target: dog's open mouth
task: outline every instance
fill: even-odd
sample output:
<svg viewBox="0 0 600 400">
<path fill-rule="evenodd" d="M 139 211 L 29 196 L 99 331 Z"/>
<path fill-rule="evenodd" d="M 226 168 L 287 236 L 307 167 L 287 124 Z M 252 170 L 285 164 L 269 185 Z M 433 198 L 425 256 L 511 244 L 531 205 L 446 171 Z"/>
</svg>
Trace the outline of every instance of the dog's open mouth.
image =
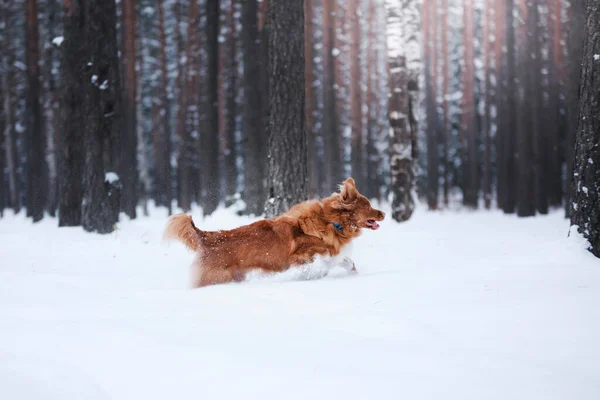
<svg viewBox="0 0 600 400">
<path fill-rule="evenodd" d="M 374 220 L 372 219 L 370 219 L 366 221 L 365 226 L 370 229 L 375 230 L 379 228 L 380 227 L 378 223 Z"/>
</svg>

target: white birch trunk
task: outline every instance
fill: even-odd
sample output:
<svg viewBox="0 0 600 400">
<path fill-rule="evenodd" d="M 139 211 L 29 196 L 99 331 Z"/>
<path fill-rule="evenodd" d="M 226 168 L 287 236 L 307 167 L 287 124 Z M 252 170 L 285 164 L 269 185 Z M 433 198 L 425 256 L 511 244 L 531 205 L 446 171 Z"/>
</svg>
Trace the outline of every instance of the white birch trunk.
<svg viewBox="0 0 600 400">
<path fill-rule="evenodd" d="M 417 120 L 415 114 L 418 92 L 418 82 L 420 67 L 420 46 L 419 27 L 420 23 L 419 2 L 415 0 L 386 0 L 387 22 L 387 39 L 389 94 L 388 112 L 390 125 L 390 151 L 392 202 L 392 217 L 399 222 L 406 221 L 411 217 L 414 210 L 416 198 L 415 192 L 417 151 Z"/>
</svg>

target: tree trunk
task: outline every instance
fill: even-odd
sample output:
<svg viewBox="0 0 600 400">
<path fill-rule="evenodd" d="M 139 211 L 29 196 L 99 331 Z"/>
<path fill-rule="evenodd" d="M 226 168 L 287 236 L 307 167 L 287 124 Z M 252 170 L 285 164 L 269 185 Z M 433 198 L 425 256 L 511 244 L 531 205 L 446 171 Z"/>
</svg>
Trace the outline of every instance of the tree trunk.
<svg viewBox="0 0 600 400">
<path fill-rule="evenodd" d="M 374 198 L 378 197 L 379 191 L 379 170 L 380 162 L 376 147 L 378 134 L 377 129 L 377 86 L 376 77 L 378 53 L 377 52 L 376 17 L 376 7 L 375 2 L 368 2 L 367 22 L 368 29 L 367 38 L 368 46 L 367 44 L 366 93 L 366 103 L 368 106 L 366 120 L 366 134 L 367 138 L 366 149 L 366 170 L 367 182 L 363 190 L 365 195 L 369 198 Z"/>
<path fill-rule="evenodd" d="M 135 218 L 136 214 L 138 182 L 137 169 L 137 124 L 136 111 L 137 75 L 135 66 L 136 62 L 136 23 L 135 0 L 121 0 L 122 6 L 122 50 L 124 87 L 123 102 L 123 127 L 120 157 L 120 165 L 119 174 L 122 184 L 122 210 L 131 218 Z"/>
<path fill-rule="evenodd" d="M 414 109 L 414 93 L 417 89 L 418 74 L 415 70 L 415 60 L 408 57 L 414 56 L 406 48 L 413 48 L 418 41 L 418 32 L 419 20 L 418 5 L 415 0 L 405 1 L 403 8 L 390 2 L 386 3 L 387 18 L 386 22 L 387 32 L 387 43 L 389 82 L 388 113 L 391 130 L 390 144 L 391 186 L 393 195 L 392 208 L 392 217 L 399 222 L 406 221 L 411 217 L 414 210 L 415 201 L 413 194 L 415 190 L 416 144 L 413 138 L 416 137 L 416 124 L 412 122 Z"/>
<path fill-rule="evenodd" d="M 218 119 L 218 86 L 219 76 L 218 72 L 219 24 L 219 0 L 206 0 L 206 42 L 208 87 L 207 98 L 208 105 L 205 130 L 200 134 L 201 142 L 201 176 L 202 190 L 201 203 L 204 215 L 211 215 L 218 206 L 220 199 L 219 168 L 219 162 L 218 158 L 219 152 Z"/>
<path fill-rule="evenodd" d="M 258 59 L 256 55 L 258 51 L 257 41 L 258 37 L 257 24 L 257 15 L 258 9 L 256 0 L 244 0 L 242 7 L 242 39 L 244 70 L 243 81 L 244 93 L 243 116 L 243 133 L 245 140 L 245 147 L 246 153 L 244 170 L 245 190 L 244 198 L 247 205 L 246 213 L 258 215 L 263 213 L 265 196 L 264 187 L 264 162 L 262 137 L 260 133 L 261 103 Z"/>
<path fill-rule="evenodd" d="M 5 161 L 5 134 L 4 136 L 6 119 L 4 114 L 0 111 L 0 217 L 3 217 L 4 213 L 5 205 L 6 192 L 5 181 L 5 172 L 7 168 Z M 6 90 L 4 86 L 5 82 L 0 79 L 0 95 Z M 0 65 L 0 72 L 4 74 L 5 73 L 4 69 Z"/>
<path fill-rule="evenodd" d="M 103 144 L 120 129 L 120 100 L 121 90 L 116 27 L 115 23 L 117 16 L 115 3 L 110 1 L 98 3 L 88 0 L 80 1 L 79 7 L 83 8 L 85 56 L 78 62 L 85 63 L 82 70 L 83 118 L 85 165 L 83 178 L 82 225 L 86 231 L 95 231 L 102 234 L 112 232 L 118 219 L 119 203 L 114 197 L 119 197 L 120 184 L 112 172 L 105 169 L 104 163 Z"/>
<path fill-rule="evenodd" d="M 504 127 L 502 144 L 503 154 L 502 160 L 503 168 L 503 181 L 504 195 L 502 199 L 503 212 L 508 213 L 514 213 L 516 208 L 518 188 L 517 187 L 517 160 L 516 156 L 517 146 L 517 98 L 516 75 L 517 71 L 515 54 L 516 50 L 514 19 L 514 0 L 507 0 L 505 9 L 506 53 L 506 72 L 504 89 L 505 93 L 504 103 L 505 107 L 503 121 Z"/>
<path fill-rule="evenodd" d="M 83 105 L 80 97 L 83 92 L 83 77 L 87 67 L 85 46 L 84 27 L 86 20 L 81 0 L 65 2 L 64 19 L 64 40 L 61 46 L 62 51 L 61 70 L 61 100 L 60 115 L 61 123 L 59 169 L 59 226 L 76 226 L 81 225 L 81 207 L 83 191 L 82 185 L 84 160 L 83 155 Z"/>
<path fill-rule="evenodd" d="M 226 42 L 226 49 L 223 54 L 222 58 L 225 65 L 226 72 L 225 117 L 225 128 L 224 126 L 226 146 L 224 161 L 226 187 L 225 200 L 227 205 L 233 203 L 238 192 L 238 184 L 237 186 L 238 175 L 237 160 L 238 156 L 236 135 L 237 127 L 237 121 L 239 110 L 237 103 L 238 89 L 240 85 L 238 78 L 239 52 L 238 39 L 239 33 L 237 27 L 239 19 L 237 16 L 237 1 L 230 0 L 230 9 L 226 17 L 226 23 L 228 27 L 228 34 Z M 262 109 L 259 109 L 259 119 Z M 261 206 L 264 199 L 261 197 Z"/>
<path fill-rule="evenodd" d="M 442 50 L 442 97 L 443 112 L 442 135 L 442 156 L 443 178 L 443 197 L 444 205 L 447 207 L 449 203 L 449 190 L 450 186 L 449 177 L 449 141 L 450 137 L 448 91 L 449 93 L 449 65 L 450 61 L 448 51 L 448 13 L 450 12 L 448 4 L 448 0 L 442 0 L 441 42 Z"/>
<path fill-rule="evenodd" d="M 42 40 L 53 43 L 45 46 L 44 59 L 44 70 L 43 74 L 44 86 L 44 113 L 45 117 L 44 128 L 44 135 L 46 139 L 46 161 L 48 169 L 47 194 L 46 208 L 51 217 L 56 217 L 58 198 L 57 152 L 58 135 L 59 135 L 57 122 L 59 109 L 58 86 L 56 72 L 59 68 L 57 57 L 58 47 L 57 42 L 52 42 L 56 36 L 58 32 L 63 32 L 56 18 L 59 11 L 59 5 L 57 0 L 50 0 L 46 2 L 46 37 Z"/>
<path fill-rule="evenodd" d="M 325 174 L 322 183 L 321 194 L 329 193 L 333 186 L 341 182 L 342 176 L 342 161 L 340 149 L 340 134 L 338 124 L 338 114 L 336 108 L 336 93 L 335 86 L 336 80 L 335 67 L 336 65 L 334 53 L 335 45 L 335 0 L 323 0 L 323 44 L 324 48 L 323 61 L 323 67 L 324 71 L 323 80 L 324 102 L 323 111 L 324 166 Z"/>
<path fill-rule="evenodd" d="M 544 106 L 544 92 L 542 72 L 543 65 L 541 48 L 543 44 L 543 33 L 541 27 L 542 22 L 540 17 L 539 8 L 542 5 L 540 0 L 530 0 L 529 4 L 528 29 L 531 34 L 528 37 L 531 61 L 532 87 L 532 100 L 530 104 L 531 108 L 532 124 L 531 132 L 533 144 L 533 157 L 535 182 L 534 184 L 536 209 L 540 214 L 548 214 L 548 189 L 546 185 L 546 177 L 548 173 L 546 160 L 548 156 L 548 134 L 543 129 L 547 116 L 542 114 L 542 110 Z"/>
<path fill-rule="evenodd" d="M 597 59 L 600 52 L 600 43 L 597 32 L 600 25 L 600 9 L 595 1 L 587 0 L 587 16 L 585 24 L 579 105 L 575 153 L 573 169 L 570 210 L 571 216 L 571 222 L 590 243 L 590 250 L 595 256 L 600 258 L 600 121 L 598 117 L 600 113 L 600 64 Z"/>
<path fill-rule="evenodd" d="M 425 96 L 427 119 L 427 128 L 426 132 L 427 142 L 427 194 L 428 206 L 430 210 L 436 210 L 438 206 L 439 178 L 438 151 L 437 111 L 436 98 L 437 57 L 436 56 L 437 48 L 436 44 L 437 40 L 437 6 L 434 0 L 426 0 L 423 4 L 423 21 L 424 63 L 425 85 Z"/>
<path fill-rule="evenodd" d="M 318 77 L 314 70 L 315 58 L 314 44 L 316 27 L 313 20 L 315 12 L 315 0 L 305 0 L 305 68 L 306 82 L 305 86 L 306 94 L 306 108 L 307 152 L 308 186 L 308 195 L 310 199 L 318 195 L 319 187 L 317 159 L 317 134 L 316 123 L 314 113 L 317 106 L 316 90 L 313 86 Z"/>
<path fill-rule="evenodd" d="M 2 34 L 3 38 L 2 45 L 2 58 L 3 72 L 0 78 L 4 89 L 2 93 L 2 108 L 5 120 L 3 133 L 5 140 L 5 159 L 8 175 L 8 206 L 12 208 L 15 213 L 19 212 L 21 208 L 21 186 L 18 171 L 19 161 L 17 155 L 17 133 L 15 127 L 15 111 L 13 106 L 14 78 L 13 69 L 15 58 L 11 33 L 9 28 L 12 24 L 12 12 L 9 0 L 2 1 L 2 21 L 5 27 Z"/>
<path fill-rule="evenodd" d="M 349 93 L 350 111 L 351 141 L 351 147 L 352 175 L 358 188 L 365 188 L 363 149 L 365 145 L 363 132 L 362 119 L 362 110 L 363 104 L 361 84 L 362 79 L 361 72 L 361 54 L 360 50 L 361 42 L 360 17 L 359 12 L 360 0 L 350 0 L 349 4 L 350 34 L 350 89 Z"/>
<path fill-rule="evenodd" d="M 563 193 L 562 186 L 561 155 L 559 150 L 562 134 L 562 129 L 564 117 L 560 99 L 563 88 L 564 68 L 562 23 L 561 18 L 562 10 L 561 0 L 549 0 L 547 17 L 548 47 L 548 55 L 545 65 L 548 72 L 548 98 L 541 120 L 545 121 L 542 138 L 547 137 L 546 151 L 545 184 L 548 189 L 548 200 L 550 206 L 559 206 L 562 202 Z"/>
<path fill-rule="evenodd" d="M 506 120 L 505 120 L 507 109 L 506 99 L 507 91 L 506 70 L 507 66 L 506 47 L 506 13 L 505 9 L 506 5 L 504 2 L 494 2 L 495 26 L 495 31 L 494 58 L 495 66 L 494 71 L 496 83 L 495 90 L 495 100 L 496 114 L 495 118 L 496 128 L 496 133 L 494 141 L 496 152 L 496 196 L 498 208 L 503 209 L 504 205 L 506 167 L 504 163 L 506 159 L 504 155 L 504 150 L 506 134 Z"/>
<path fill-rule="evenodd" d="M 155 130 L 161 134 L 154 139 L 159 145 L 155 147 L 154 161 L 155 163 L 155 197 L 157 200 L 157 204 L 162 205 L 167 207 L 170 216 L 172 212 L 172 182 L 171 159 L 171 117 L 169 100 L 168 95 L 168 74 L 167 70 L 166 41 L 164 10 L 163 0 L 157 0 L 158 22 L 160 49 L 161 89 L 161 93 L 160 97 L 161 107 L 160 113 L 161 117 L 161 129 Z"/>
<path fill-rule="evenodd" d="M 198 187 L 195 171 L 196 149 L 195 145 L 198 132 L 197 106 L 193 107 L 193 99 L 197 99 L 199 57 L 200 57 L 198 28 L 199 22 L 198 2 L 192 1 L 188 10 L 187 36 L 188 40 L 185 49 L 185 68 L 181 68 L 183 84 L 181 88 L 179 114 L 177 126 L 179 141 L 178 179 L 179 187 L 178 206 L 185 212 L 189 211 Z"/>
<path fill-rule="evenodd" d="M 490 209 L 492 197 L 492 140 L 491 136 L 492 124 L 491 108 L 492 96 L 492 70 L 491 65 L 493 53 L 493 42 L 491 41 L 492 27 L 492 0 L 487 0 L 485 6 L 484 39 L 483 37 L 484 67 L 485 80 L 484 89 L 484 113 L 482 121 L 482 128 L 484 139 L 484 143 L 483 184 L 482 182 L 483 190 L 484 204 L 486 209 Z"/>
<path fill-rule="evenodd" d="M 532 108 L 535 101 L 535 84 L 531 54 L 535 51 L 532 46 L 533 42 L 528 34 L 528 27 L 535 16 L 533 11 L 529 12 L 527 5 L 527 0 L 519 0 L 518 9 L 520 20 L 517 27 L 518 37 L 518 76 L 519 88 L 518 93 L 517 134 L 518 140 L 517 144 L 518 154 L 518 183 L 517 214 L 521 217 L 534 216 L 536 207 L 535 194 L 534 151 L 534 139 L 535 119 L 532 114 L 536 112 Z"/>
<path fill-rule="evenodd" d="M 567 24 L 568 30 L 566 44 L 568 50 L 567 61 L 568 59 L 567 70 L 568 75 L 566 87 L 567 121 L 566 176 L 566 210 L 567 216 L 569 216 L 572 191 L 568 189 L 572 188 L 572 177 L 571 172 L 574 168 L 574 161 L 575 143 L 578 115 L 579 99 L 579 95 L 581 72 L 582 52 L 584 40 L 585 15 L 586 0 L 570 0 L 570 4 Z"/>
<path fill-rule="evenodd" d="M 474 89 L 475 72 L 474 69 L 474 28 L 475 24 L 474 15 L 474 5 L 473 0 L 464 0 L 464 55 L 463 88 L 461 120 L 463 165 L 463 204 L 468 207 L 477 208 L 478 204 L 478 186 L 477 137 L 475 108 Z"/>
<path fill-rule="evenodd" d="M 307 156 L 305 122 L 305 108 L 304 13 L 303 0 L 270 0 L 267 31 L 269 50 L 269 122 L 268 126 L 269 140 L 268 191 L 269 198 L 266 203 L 265 212 L 267 216 L 277 215 L 297 203 L 307 199 Z"/>
<path fill-rule="evenodd" d="M 40 93 L 39 51 L 38 46 L 39 39 L 37 9 L 37 0 L 26 0 L 26 42 L 27 80 L 26 103 L 26 120 L 27 138 L 26 142 L 27 152 L 27 215 L 33 218 L 34 222 L 42 220 L 46 203 L 46 183 L 43 178 L 44 165 L 45 161 L 44 152 L 44 140 L 42 132 L 42 111 L 40 103 Z"/>
</svg>

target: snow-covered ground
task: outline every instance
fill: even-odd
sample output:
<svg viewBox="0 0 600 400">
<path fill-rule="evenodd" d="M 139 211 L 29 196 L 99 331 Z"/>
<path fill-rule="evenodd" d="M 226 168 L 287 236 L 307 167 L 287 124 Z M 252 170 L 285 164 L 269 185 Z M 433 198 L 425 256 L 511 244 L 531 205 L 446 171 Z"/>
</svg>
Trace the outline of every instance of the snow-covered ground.
<svg viewBox="0 0 600 400">
<path fill-rule="evenodd" d="M 411 221 L 400 226 L 387 219 L 377 232 L 366 232 L 354 243 L 354 258 L 359 274 L 350 276 L 340 268 L 321 280 L 300 280 L 296 271 L 243 283 L 190 290 L 188 276 L 193 255 L 177 243 L 166 245 L 160 242 L 167 212 L 155 209 L 150 217 L 121 223 L 116 233 L 106 236 L 85 233 L 79 228 L 56 228 L 56 220 L 46 219 L 34 226 L 21 215 L 0 219 L 0 399 L 263 399 L 483 399 L 600 400 L 600 262 L 588 253 L 580 237 L 567 238 L 568 226 L 560 211 L 546 217 L 520 219 L 495 212 L 417 212 Z M 250 221 L 223 210 L 204 220 L 194 212 L 197 224 L 204 229 L 230 228 Z"/>
</svg>

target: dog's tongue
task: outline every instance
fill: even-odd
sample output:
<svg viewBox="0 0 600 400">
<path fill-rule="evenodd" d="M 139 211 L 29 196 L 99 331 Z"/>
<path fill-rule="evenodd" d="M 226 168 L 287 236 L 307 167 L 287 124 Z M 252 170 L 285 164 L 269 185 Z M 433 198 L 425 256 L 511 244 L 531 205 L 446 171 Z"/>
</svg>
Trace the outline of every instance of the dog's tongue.
<svg viewBox="0 0 600 400">
<path fill-rule="evenodd" d="M 378 223 L 376 221 L 372 220 L 368 220 L 367 222 L 367 226 L 371 229 L 375 230 L 379 228 L 380 227 Z"/>
</svg>

